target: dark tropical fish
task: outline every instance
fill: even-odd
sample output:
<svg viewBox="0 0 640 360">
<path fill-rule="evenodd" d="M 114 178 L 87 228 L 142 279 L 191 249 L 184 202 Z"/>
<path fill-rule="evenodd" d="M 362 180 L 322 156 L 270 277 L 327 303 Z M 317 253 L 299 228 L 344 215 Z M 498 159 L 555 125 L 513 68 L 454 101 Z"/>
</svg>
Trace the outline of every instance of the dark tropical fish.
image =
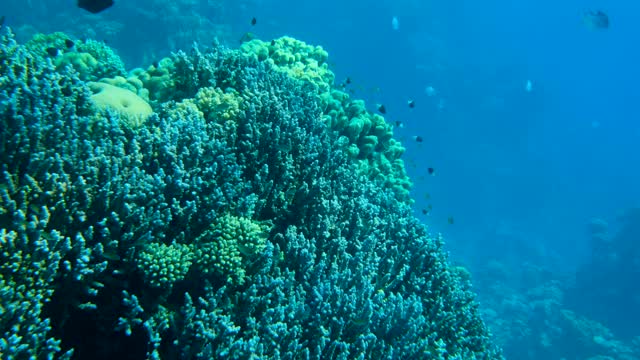
<svg viewBox="0 0 640 360">
<path fill-rule="evenodd" d="M 67 48 L 70 48 L 74 47 L 75 43 L 71 40 L 69 39 L 65 39 L 65 44 Z"/>
<path fill-rule="evenodd" d="M 435 173 L 435 169 L 431 167 L 430 166 L 427 170 L 428 174 L 430 175 L 434 175 Z"/>
<path fill-rule="evenodd" d="M 346 89 L 347 85 L 351 84 L 351 79 L 348 77 L 347 77 L 344 82 L 343 82 L 339 85 L 343 88 L 341 89 Z"/>
<path fill-rule="evenodd" d="M 583 22 L 589 27 L 593 29 L 605 29 L 609 28 L 610 24 L 609 18 L 607 14 L 600 10 L 591 10 L 583 13 Z"/>
<path fill-rule="evenodd" d="M 395 122 L 395 126 L 401 128 L 399 127 L 403 127 L 403 123 L 401 121 L 397 120 Z"/>
<path fill-rule="evenodd" d="M 5 20 L 5 16 L 4 15 L 0 17 L 0 30 L 1 30 L 4 24 Z"/>
<path fill-rule="evenodd" d="M 382 114 L 386 114 L 386 109 L 384 105 L 378 105 L 378 111 Z"/>
<path fill-rule="evenodd" d="M 422 209 L 422 213 L 423 215 L 427 215 L 428 214 L 428 210 L 426 209 Z"/>
<path fill-rule="evenodd" d="M 114 4 L 114 0 L 78 0 L 78 7 L 79 7 L 88 11 L 95 14 L 100 12 L 110 7 Z"/>
<path fill-rule="evenodd" d="M 414 100 L 409 100 L 408 103 L 409 108 L 414 108 L 415 106 L 415 104 Z"/>
<path fill-rule="evenodd" d="M 274 40 L 271 40 L 271 46 L 275 46 L 276 44 L 275 38 Z"/>
<path fill-rule="evenodd" d="M 453 225 L 454 223 L 454 219 L 451 215 L 449 218 L 448 216 L 448 224 Z"/>
<path fill-rule="evenodd" d="M 423 138 L 420 136 L 414 136 L 413 138 L 416 142 L 421 143 L 423 142 Z"/>
<path fill-rule="evenodd" d="M 254 16 L 251 21 L 251 25 L 254 26 L 256 25 L 257 21 L 257 20 Z"/>
<path fill-rule="evenodd" d="M 120 260 L 120 256 L 118 254 L 115 250 L 111 249 L 112 250 L 105 250 L 102 254 L 103 257 L 108 260 L 114 261 L 118 261 Z"/>
<path fill-rule="evenodd" d="M 46 49 L 47 54 L 52 57 L 56 57 L 59 53 L 59 50 L 57 48 L 53 47 L 50 47 Z"/>
</svg>

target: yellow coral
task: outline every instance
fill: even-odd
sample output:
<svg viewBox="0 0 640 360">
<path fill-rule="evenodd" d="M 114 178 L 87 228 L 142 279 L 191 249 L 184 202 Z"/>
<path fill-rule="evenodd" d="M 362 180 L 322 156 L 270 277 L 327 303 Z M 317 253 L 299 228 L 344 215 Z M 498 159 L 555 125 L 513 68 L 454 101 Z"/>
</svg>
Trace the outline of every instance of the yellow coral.
<svg viewBox="0 0 640 360">
<path fill-rule="evenodd" d="M 237 119 L 241 112 L 241 105 L 242 99 L 236 91 L 230 88 L 228 92 L 223 92 L 221 88 L 206 87 L 200 89 L 195 96 L 195 103 L 202 112 L 207 120 L 223 123 L 227 121 Z"/>
<path fill-rule="evenodd" d="M 285 36 L 270 42 L 266 42 L 256 39 L 243 43 L 240 49 L 245 55 L 253 57 L 259 61 L 267 61 L 271 62 L 276 70 L 285 72 L 293 78 L 306 81 L 317 86 L 320 94 L 331 90 L 335 76 L 329 68 L 327 61 L 329 55 L 322 47 L 309 45 L 299 40 Z"/>
<path fill-rule="evenodd" d="M 104 110 L 109 109 L 119 114 L 128 126 L 135 128 L 141 126 L 145 122 L 147 118 L 153 114 L 151 106 L 143 99 L 131 91 L 105 83 L 99 82 L 88 82 L 90 90 L 94 93 L 91 97 L 96 107 L 100 110 Z"/>
</svg>

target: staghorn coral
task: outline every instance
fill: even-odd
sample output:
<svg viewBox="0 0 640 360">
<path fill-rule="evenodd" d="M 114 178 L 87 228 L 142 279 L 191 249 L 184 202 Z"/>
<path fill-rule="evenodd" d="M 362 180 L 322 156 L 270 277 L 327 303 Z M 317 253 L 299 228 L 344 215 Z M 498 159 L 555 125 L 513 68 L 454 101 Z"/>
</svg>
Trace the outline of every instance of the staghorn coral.
<svg viewBox="0 0 640 360">
<path fill-rule="evenodd" d="M 70 240 L 70 251 L 63 251 L 62 265 L 51 275 L 50 301 L 34 317 L 20 319 L 22 329 L 49 318 L 51 328 L 39 329 L 41 338 L 58 339 L 61 351 L 72 350 L 78 358 L 108 359 L 120 356 L 155 359 L 164 358 L 365 358 L 500 359 L 500 353 L 491 344 L 467 283 L 457 270 L 450 269 L 439 237 L 430 236 L 395 189 L 360 172 L 358 161 L 346 152 L 351 140 L 331 130 L 323 117 L 323 104 L 315 85 L 272 69 L 274 65 L 247 57 L 237 50 L 217 49 L 174 54 L 170 97 L 158 99 L 157 112 L 137 129 L 130 129 L 117 113 L 95 113 L 90 104 L 91 92 L 75 71 L 61 71 L 3 35 L 0 45 L 0 70 L 9 75 L 0 82 L 0 104 L 3 171 L 19 185 L 35 180 L 28 200 L 8 190 L 17 208 L 47 209 L 50 220 L 42 230 Z M 198 107 L 197 94 L 207 88 L 241 98 L 232 126 Z M 215 276 L 187 253 L 187 246 L 197 254 L 214 253 L 213 259 L 229 259 L 212 264 Z M 21 223 L 0 218 L 4 233 L 18 233 Z M 169 268 L 178 258 L 184 261 L 166 277 L 153 266 Z M 157 255 L 170 254 L 171 261 L 158 261 Z M 46 349 L 54 356 L 58 346 Z"/>
</svg>

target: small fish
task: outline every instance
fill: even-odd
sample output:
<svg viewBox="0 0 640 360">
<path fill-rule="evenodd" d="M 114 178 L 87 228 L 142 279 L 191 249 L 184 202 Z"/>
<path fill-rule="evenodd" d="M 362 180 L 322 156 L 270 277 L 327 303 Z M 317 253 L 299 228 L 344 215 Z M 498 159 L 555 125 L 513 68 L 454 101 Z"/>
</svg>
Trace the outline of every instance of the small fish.
<svg viewBox="0 0 640 360">
<path fill-rule="evenodd" d="M 395 122 L 395 126 L 399 128 L 402 128 L 403 127 L 403 123 L 401 121 L 397 120 Z"/>
<path fill-rule="evenodd" d="M 5 20 L 5 16 L 3 15 L 4 16 L 0 16 L 0 30 L 1 30 L 4 24 Z"/>
<path fill-rule="evenodd" d="M 430 175 L 434 175 L 435 173 L 435 169 L 431 167 L 430 166 L 427 170 L 428 174 Z"/>
<path fill-rule="evenodd" d="M 153 62 L 152 64 L 154 68 L 158 69 L 159 67 L 159 62 L 157 61 L 153 61 Z"/>
<path fill-rule="evenodd" d="M 448 216 L 447 222 L 448 220 L 448 224 L 453 225 L 454 223 L 454 219 L 451 215 L 449 218 Z"/>
<path fill-rule="evenodd" d="M 112 250 L 106 250 L 102 253 L 102 257 L 108 260 L 114 261 L 118 261 L 120 260 L 120 256 L 118 254 L 115 250 L 111 249 Z"/>
<path fill-rule="evenodd" d="M 65 45 L 67 48 L 71 48 L 75 46 L 75 43 L 73 41 L 69 39 L 65 39 Z"/>
<path fill-rule="evenodd" d="M 386 109 L 384 105 L 380 104 L 379 103 L 377 108 L 378 110 L 381 114 L 386 114 Z"/>
<path fill-rule="evenodd" d="M 342 89 L 346 89 L 347 85 L 351 84 L 351 79 L 348 77 L 347 77 L 344 82 L 343 81 L 340 85 Z"/>
<path fill-rule="evenodd" d="M 58 49 L 53 47 L 50 47 L 46 49 L 47 54 L 52 57 L 57 57 L 55 56 L 59 55 L 59 51 Z"/>
<path fill-rule="evenodd" d="M 427 96 L 431 97 L 437 95 L 437 93 L 436 89 L 432 86 L 428 86 L 425 88 L 425 92 Z"/>
<path fill-rule="evenodd" d="M 409 108 L 415 108 L 415 101 L 410 99 L 409 101 L 408 99 L 408 104 Z"/>
<path fill-rule="evenodd" d="M 395 16 L 393 16 L 391 24 L 393 30 L 398 31 L 399 29 L 399 21 L 397 17 Z"/>
<path fill-rule="evenodd" d="M 525 84 L 525 91 L 527 92 L 531 92 L 533 87 L 532 81 L 531 80 L 527 80 Z"/>
<path fill-rule="evenodd" d="M 608 15 L 604 12 L 600 10 L 590 11 L 585 11 L 582 16 L 583 22 L 589 27 L 593 29 L 607 29 L 610 25 L 610 21 Z"/>
<path fill-rule="evenodd" d="M 413 137 L 414 141 L 415 141 L 419 143 L 422 143 L 423 142 L 423 138 L 420 136 L 415 136 Z"/>
<path fill-rule="evenodd" d="M 276 43 L 275 39 L 272 39 L 270 44 L 272 47 L 276 45 Z"/>
<path fill-rule="evenodd" d="M 426 215 L 430 212 L 426 209 L 422 209 L 422 214 L 424 215 Z"/>
<path fill-rule="evenodd" d="M 257 21 L 257 20 L 254 16 L 251 21 L 251 25 L 254 26 L 256 25 Z"/>
<path fill-rule="evenodd" d="M 77 6 L 90 12 L 94 14 L 101 12 L 106 9 L 110 7 L 114 4 L 114 0 L 78 0 Z"/>
</svg>

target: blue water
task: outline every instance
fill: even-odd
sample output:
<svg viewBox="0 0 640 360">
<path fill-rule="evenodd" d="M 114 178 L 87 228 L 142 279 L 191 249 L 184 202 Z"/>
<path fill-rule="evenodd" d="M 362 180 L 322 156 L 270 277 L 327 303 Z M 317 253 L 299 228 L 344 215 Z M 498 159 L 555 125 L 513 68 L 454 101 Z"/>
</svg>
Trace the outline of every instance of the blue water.
<svg viewBox="0 0 640 360">
<path fill-rule="evenodd" d="M 245 19 L 255 16 L 266 24 L 254 30 L 265 39 L 285 33 L 327 48 L 339 79 L 349 76 L 366 90 L 360 96 L 386 105 L 389 121 L 401 120 L 405 127 L 397 132 L 408 139 L 406 161 L 416 184 L 415 193 L 418 208 L 425 207 L 424 192 L 430 193 L 434 210 L 427 220 L 434 228 L 448 235 L 452 252 L 464 251 L 470 242 L 482 241 L 482 247 L 492 247 L 477 236 L 505 223 L 537 238 L 552 250 L 560 253 L 568 265 L 575 265 L 586 250 L 583 236 L 585 224 L 590 217 L 607 217 L 639 203 L 640 195 L 637 188 L 640 127 L 640 94 L 637 89 L 640 54 L 631 44 L 640 31 L 634 25 L 639 5 L 622 2 L 607 3 L 606 8 L 612 19 L 612 27 L 605 31 L 592 31 L 581 22 L 581 11 L 604 4 L 540 2 L 458 1 L 439 4 L 435 2 L 324 2 L 303 5 L 265 2 L 246 12 Z M 437 176 L 421 180 L 427 167 L 435 167 Z M 422 145 L 410 142 L 414 134 L 426 138 Z M 434 98 L 425 93 L 426 86 L 433 86 L 438 93 Z M 399 31 L 394 31 L 391 24 L 394 15 L 399 19 Z M 406 106 L 407 99 L 415 99 L 417 106 L 413 110 Z M 524 90 L 527 79 L 533 84 L 531 93 Z M 447 226 L 448 216 L 454 216 L 456 226 Z M 438 101 L 443 101 L 444 109 L 438 109 Z"/>
<path fill-rule="evenodd" d="M 477 280 L 482 306 L 491 307 L 504 320 L 516 312 L 499 312 L 500 294 L 491 291 L 492 279 L 482 277 L 489 262 L 498 260 L 511 274 L 520 274 L 526 262 L 541 270 L 547 280 L 566 281 L 592 260 L 593 246 L 587 230 L 591 218 L 605 218 L 615 229 L 619 215 L 640 204 L 640 58 L 638 18 L 640 3 L 632 1 L 462 1 L 369 0 L 365 1 L 159 1 L 118 2 L 100 15 L 89 15 L 71 2 L 2 0 L 0 12 L 20 38 L 26 39 L 35 32 L 64 31 L 79 37 L 88 36 L 103 40 L 119 51 L 129 68 L 145 65 L 195 41 L 205 46 L 213 40 L 215 30 L 220 41 L 234 48 L 248 30 L 265 40 L 286 35 L 326 48 L 338 83 L 349 77 L 355 97 L 364 98 L 373 112 L 377 103 L 386 105 L 388 122 L 402 121 L 403 127 L 395 131 L 408 150 L 403 158 L 413 181 L 416 212 L 433 231 L 443 233 L 452 261 L 469 267 Z M 611 27 L 605 30 L 589 29 L 581 20 L 582 11 L 602 8 L 611 18 Z M 531 358 L 532 349 L 509 347 L 507 334 L 501 339 L 513 359 L 550 358 L 548 353 Z M 511 282 L 512 293 L 526 297 L 526 288 L 540 284 Z M 625 327 L 602 316 L 596 320 L 613 329 Z M 557 306 L 584 312 L 589 304 L 578 305 L 566 303 Z M 563 349 L 579 358 L 583 350 Z M 626 328 L 623 338 L 631 339 L 635 334 Z M 392 17 L 398 18 L 398 30 L 392 27 Z M 407 100 L 415 100 L 416 108 L 408 108 Z M 433 177 L 426 172 L 429 167 L 436 169 Z M 427 94 L 426 87 L 433 87 L 435 94 Z M 639 298 L 628 306 L 640 306 Z M 425 142 L 412 140 L 418 134 Z M 433 207 L 426 216 L 421 211 Z M 249 24 L 254 16 L 258 24 Z"/>
</svg>

